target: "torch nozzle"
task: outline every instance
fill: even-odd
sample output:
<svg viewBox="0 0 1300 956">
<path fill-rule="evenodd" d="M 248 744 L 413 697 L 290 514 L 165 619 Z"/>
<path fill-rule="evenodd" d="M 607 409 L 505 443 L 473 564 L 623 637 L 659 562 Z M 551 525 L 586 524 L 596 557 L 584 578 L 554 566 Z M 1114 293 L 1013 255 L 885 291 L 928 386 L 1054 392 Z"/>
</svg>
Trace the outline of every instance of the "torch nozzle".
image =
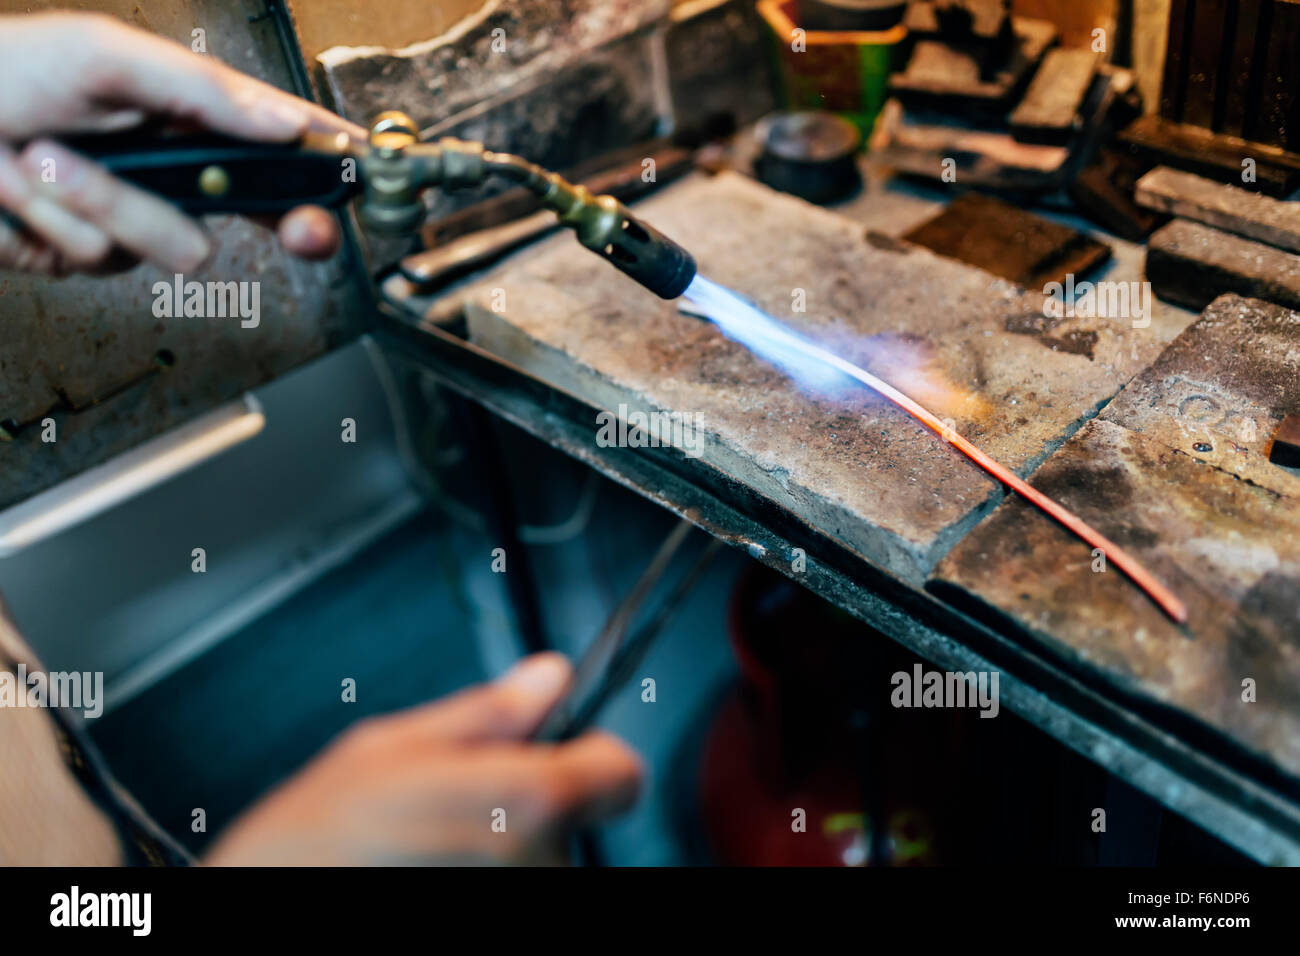
<svg viewBox="0 0 1300 956">
<path fill-rule="evenodd" d="M 660 297 L 667 299 L 678 298 L 690 284 L 696 273 L 696 264 L 690 253 L 656 229 L 637 218 L 620 202 L 610 195 L 595 195 L 584 186 L 572 184 L 560 176 L 516 156 L 490 152 L 485 154 L 485 167 L 522 183 L 538 195 L 544 205 L 558 213 L 560 223 L 574 230 L 581 244 Z"/>
</svg>

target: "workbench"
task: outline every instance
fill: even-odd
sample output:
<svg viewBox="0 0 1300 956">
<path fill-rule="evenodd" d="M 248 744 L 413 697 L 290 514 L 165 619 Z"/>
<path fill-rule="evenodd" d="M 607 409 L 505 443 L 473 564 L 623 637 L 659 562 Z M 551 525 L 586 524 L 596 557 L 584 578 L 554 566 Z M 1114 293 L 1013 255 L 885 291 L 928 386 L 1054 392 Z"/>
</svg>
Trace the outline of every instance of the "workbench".
<svg viewBox="0 0 1300 956">
<path fill-rule="evenodd" d="M 1296 401 L 1300 316 L 1246 300 L 1220 300 L 1204 317 L 1153 299 L 1141 321 L 1092 316 L 1046 319 L 1042 295 L 897 239 L 952 197 L 872 176 L 862 194 L 830 212 L 776 193 L 735 173 L 668 185 L 637 207 L 646 219 L 693 250 L 705 275 L 745 294 L 778 319 L 884 378 L 901 373 L 955 429 L 1132 551 L 1191 605 L 1191 621 L 1180 629 L 1115 569 L 1099 571 L 1087 546 L 1004 490 L 927 430 L 868 392 L 817 395 L 702 322 L 654 298 L 561 235 L 534 245 L 433 300 L 389 298 L 379 335 L 397 361 L 423 366 L 491 411 L 787 575 L 947 671 L 1000 671 L 1002 704 L 1034 725 L 1245 853 L 1267 863 L 1300 863 L 1300 613 L 1300 478 L 1267 463 L 1264 448 L 1279 410 Z M 596 442 L 598 411 L 628 409 L 704 415 L 704 454 L 668 447 L 618 447 Z M 1143 247 L 1106 237 L 1115 255 L 1097 280 L 1141 281 Z"/>
</svg>

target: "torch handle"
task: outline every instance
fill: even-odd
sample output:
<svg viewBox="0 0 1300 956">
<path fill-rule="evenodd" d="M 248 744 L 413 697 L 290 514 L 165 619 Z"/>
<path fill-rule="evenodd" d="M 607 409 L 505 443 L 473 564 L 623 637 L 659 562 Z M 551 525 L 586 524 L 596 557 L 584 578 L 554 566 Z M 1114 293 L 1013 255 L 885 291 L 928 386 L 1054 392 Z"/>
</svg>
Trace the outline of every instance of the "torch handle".
<svg viewBox="0 0 1300 956">
<path fill-rule="evenodd" d="M 191 214 L 228 213 L 275 215 L 305 204 L 339 207 L 360 190 L 355 160 L 345 154 L 313 151 L 297 143 L 260 143 L 217 134 L 143 134 L 139 132 L 67 139 L 65 145 L 105 166 L 113 174 L 169 201 Z"/>
</svg>

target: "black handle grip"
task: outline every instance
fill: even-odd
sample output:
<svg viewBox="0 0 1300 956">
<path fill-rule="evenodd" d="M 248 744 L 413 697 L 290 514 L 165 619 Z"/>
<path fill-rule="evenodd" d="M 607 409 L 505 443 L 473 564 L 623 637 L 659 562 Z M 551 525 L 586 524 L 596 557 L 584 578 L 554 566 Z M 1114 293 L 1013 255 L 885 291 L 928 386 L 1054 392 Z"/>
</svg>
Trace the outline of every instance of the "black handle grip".
<svg viewBox="0 0 1300 956">
<path fill-rule="evenodd" d="M 346 155 L 313 151 L 296 144 L 267 144 L 214 134 L 143 135 L 135 133 L 65 139 L 68 147 L 99 162 L 115 175 L 168 200 L 192 215 L 225 212 L 248 214 L 279 214 L 306 203 L 338 208 L 360 190 L 355 163 L 345 163 Z"/>
</svg>

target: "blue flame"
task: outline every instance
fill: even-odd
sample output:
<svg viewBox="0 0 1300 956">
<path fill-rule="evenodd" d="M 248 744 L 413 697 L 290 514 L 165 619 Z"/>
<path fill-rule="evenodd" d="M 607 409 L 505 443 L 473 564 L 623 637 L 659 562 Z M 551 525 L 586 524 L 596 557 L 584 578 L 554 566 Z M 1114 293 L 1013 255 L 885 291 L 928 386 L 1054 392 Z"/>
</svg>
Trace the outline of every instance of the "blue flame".
<svg viewBox="0 0 1300 956">
<path fill-rule="evenodd" d="M 750 351 L 780 368 L 806 388 L 819 392 L 837 392 L 850 385 L 852 380 L 845 372 L 837 368 L 815 353 L 811 344 L 786 328 L 754 305 L 729 289 L 698 274 L 681 296 L 692 304 L 728 337 L 748 347 Z"/>
</svg>

